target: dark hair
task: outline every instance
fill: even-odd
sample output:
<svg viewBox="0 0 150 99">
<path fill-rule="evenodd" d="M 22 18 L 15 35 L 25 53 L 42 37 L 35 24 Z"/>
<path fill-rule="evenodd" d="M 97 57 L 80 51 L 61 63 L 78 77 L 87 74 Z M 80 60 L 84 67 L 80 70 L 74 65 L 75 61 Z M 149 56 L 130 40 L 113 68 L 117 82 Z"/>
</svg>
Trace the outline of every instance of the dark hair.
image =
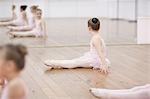
<svg viewBox="0 0 150 99">
<path fill-rule="evenodd" d="M 17 7 L 14 5 L 12 5 L 12 9 L 15 9 Z"/>
<path fill-rule="evenodd" d="M 21 5 L 20 8 L 21 9 L 24 11 L 27 9 L 27 5 Z"/>
<path fill-rule="evenodd" d="M 27 54 L 27 48 L 24 46 L 19 44 L 19 45 L 8 44 L 3 46 L 2 45 L 1 50 L 4 55 L 4 57 L 3 55 L 4 59 L 14 61 L 16 65 L 17 70 L 21 71 L 22 70 L 24 69 L 25 65 L 25 57 Z"/>
<path fill-rule="evenodd" d="M 39 6 L 37 5 L 32 5 L 30 8 L 34 10 L 37 10 Z"/>
<path fill-rule="evenodd" d="M 89 27 L 93 28 L 91 29 L 97 31 L 100 29 L 100 22 L 98 18 L 93 18 L 89 20 L 88 23 L 88 27 Z"/>
</svg>

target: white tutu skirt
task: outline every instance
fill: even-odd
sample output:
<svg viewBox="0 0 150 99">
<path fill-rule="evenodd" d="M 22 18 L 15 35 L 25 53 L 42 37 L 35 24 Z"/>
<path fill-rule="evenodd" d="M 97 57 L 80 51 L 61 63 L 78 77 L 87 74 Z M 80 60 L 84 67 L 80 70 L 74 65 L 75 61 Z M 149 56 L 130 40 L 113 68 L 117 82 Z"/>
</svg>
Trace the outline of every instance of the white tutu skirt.
<svg viewBox="0 0 150 99">
<path fill-rule="evenodd" d="M 88 52 L 84 54 L 85 55 L 81 57 L 80 56 L 81 60 L 86 60 L 88 62 L 91 67 L 96 68 L 100 68 L 102 64 L 102 63 L 99 56 L 98 57 L 97 53 L 93 52 Z M 107 58 L 105 59 L 108 66 L 110 66 L 110 62 Z"/>
</svg>

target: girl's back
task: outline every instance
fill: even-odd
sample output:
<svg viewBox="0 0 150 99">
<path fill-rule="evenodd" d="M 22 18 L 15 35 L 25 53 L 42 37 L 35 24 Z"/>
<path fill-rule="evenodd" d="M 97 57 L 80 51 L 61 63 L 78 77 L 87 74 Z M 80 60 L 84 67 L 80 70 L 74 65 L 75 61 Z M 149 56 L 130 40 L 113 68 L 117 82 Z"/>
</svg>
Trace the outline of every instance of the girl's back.
<svg viewBox="0 0 150 99">
<path fill-rule="evenodd" d="M 97 53 L 95 46 L 93 43 L 95 39 L 99 39 L 102 47 L 101 48 L 103 49 L 101 49 L 106 55 L 106 46 L 104 40 L 98 35 L 94 36 L 93 36 L 90 43 L 90 51 L 93 51 Z"/>
<path fill-rule="evenodd" d="M 10 82 L 6 83 L 6 85 L 5 85 L 3 90 L 2 93 L 1 99 L 27 99 L 27 89 L 23 81 L 19 78 L 16 78 Z"/>
</svg>

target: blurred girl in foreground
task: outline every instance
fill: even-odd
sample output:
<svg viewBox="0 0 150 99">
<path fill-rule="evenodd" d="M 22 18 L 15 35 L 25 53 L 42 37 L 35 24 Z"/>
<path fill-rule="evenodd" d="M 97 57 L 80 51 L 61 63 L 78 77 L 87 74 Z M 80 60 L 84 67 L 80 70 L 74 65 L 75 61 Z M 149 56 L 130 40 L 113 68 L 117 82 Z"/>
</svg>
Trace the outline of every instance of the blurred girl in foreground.
<svg viewBox="0 0 150 99">
<path fill-rule="evenodd" d="M 25 46 L 21 45 L 16 45 L 6 44 L 8 45 L 1 46 L 0 49 L 0 69 L 1 85 L 1 94 L 0 99 L 27 99 L 27 90 L 26 86 L 24 82 L 21 78 L 20 76 L 22 71 L 24 70 L 25 66 L 25 57 L 27 53 L 27 50 Z"/>
</svg>

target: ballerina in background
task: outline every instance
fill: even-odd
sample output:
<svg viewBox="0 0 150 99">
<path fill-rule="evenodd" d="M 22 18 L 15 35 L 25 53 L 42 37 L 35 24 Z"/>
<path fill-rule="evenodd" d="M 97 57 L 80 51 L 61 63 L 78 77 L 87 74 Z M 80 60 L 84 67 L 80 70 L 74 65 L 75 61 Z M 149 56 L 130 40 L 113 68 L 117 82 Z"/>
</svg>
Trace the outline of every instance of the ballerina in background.
<svg viewBox="0 0 150 99">
<path fill-rule="evenodd" d="M 93 18 L 88 21 L 88 28 L 91 35 L 92 33 L 92 36 L 90 44 L 90 51 L 84 54 L 84 56 L 74 59 L 70 60 L 47 60 L 43 63 L 47 66 L 49 66 L 49 69 L 56 68 L 78 68 L 76 67 L 90 68 L 99 69 L 101 73 L 102 72 L 106 74 L 108 73 L 109 60 L 106 57 L 106 53 L 104 40 L 101 37 L 99 33 L 100 26 L 100 22 L 97 18 Z"/>
<path fill-rule="evenodd" d="M 1 86 L 1 92 L 0 99 L 27 99 L 27 89 L 26 85 L 22 79 L 20 77 L 21 73 L 25 67 L 25 57 L 27 53 L 27 51 L 26 47 L 25 47 L 21 45 L 17 45 L 7 44 L 8 45 L 1 46 L 0 51 L 0 67 L 1 71 L 0 76 L 4 78 L 5 83 L 1 84 L 2 88 Z"/>
<path fill-rule="evenodd" d="M 118 90 L 105 89 L 91 88 L 90 91 L 93 95 L 101 99 L 150 99 L 150 84 L 148 84 L 144 86 L 138 86 L 130 89 L 126 89 Z"/>
<path fill-rule="evenodd" d="M 17 19 L 17 15 L 15 9 L 16 11 L 16 6 L 14 5 L 12 5 L 12 10 L 11 8 L 12 12 L 12 18 L 11 19 L 1 20 L 0 22 L 7 22 L 12 21 Z"/>
<path fill-rule="evenodd" d="M 21 5 L 20 8 L 20 16 L 19 16 L 14 20 L 6 22 L 0 22 L 0 26 L 12 26 L 10 25 L 15 26 L 23 26 L 28 24 L 27 14 L 26 13 L 27 5 Z"/>
<path fill-rule="evenodd" d="M 8 30 L 9 29 L 12 31 L 29 31 L 33 29 L 34 27 L 35 29 L 35 23 L 36 15 L 36 11 L 38 8 L 38 6 L 34 5 L 30 7 L 30 10 L 32 15 L 29 19 L 28 21 L 29 21 L 27 25 L 23 26 L 8 26 Z"/>
<path fill-rule="evenodd" d="M 36 11 L 35 22 L 35 26 L 32 30 L 28 31 L 11 31 L 9 34 L 13 37 L 46 37 L 47 36 L 46 33 L 46 27 L 44 19 L 42 17 L 42 10 L 41 9 L 37 9 Z"/>
</svg>

